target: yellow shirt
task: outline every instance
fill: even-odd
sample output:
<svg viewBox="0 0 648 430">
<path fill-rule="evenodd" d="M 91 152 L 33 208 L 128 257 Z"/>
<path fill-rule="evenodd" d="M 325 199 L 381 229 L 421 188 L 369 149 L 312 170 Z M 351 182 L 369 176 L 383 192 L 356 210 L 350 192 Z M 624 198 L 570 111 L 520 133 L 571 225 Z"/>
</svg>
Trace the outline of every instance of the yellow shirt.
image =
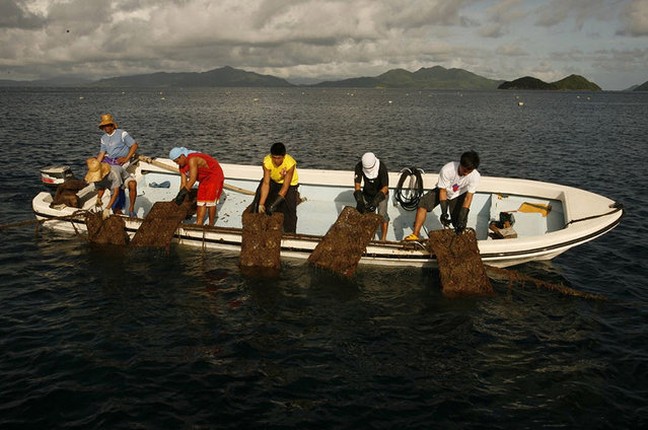
<svg viewBox="0 0 648 430">
<path fill-rule="evenodd" d="M 296 162 L 294 158 L 287 154 L 286 154 L 283 161 L 281 165 L 275 166 L 272 161 L 271 155 L 266 155 L 263 161 L 263 166 L 270 171 L 270 176 L 273 181 L 280 184 L 283 184 L 286 173 L 290 168 L 295 167 L 290 186 L 298 185 L 299 181 L 296 166 Z"/>
</svg>

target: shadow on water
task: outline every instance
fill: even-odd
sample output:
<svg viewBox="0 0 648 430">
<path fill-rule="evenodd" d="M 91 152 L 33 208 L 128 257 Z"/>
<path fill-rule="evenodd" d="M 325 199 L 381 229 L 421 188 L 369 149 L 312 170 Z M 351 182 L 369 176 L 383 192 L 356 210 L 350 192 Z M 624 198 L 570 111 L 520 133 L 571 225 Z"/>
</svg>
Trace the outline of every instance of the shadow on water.
<svg viewBox="0 0 648 430">
<path fill-rule="evenodd" d="M 335 273 L 315 267 L 307 263 L 302 269 L 309 280 L 309 285 L 310 294 L 317 296 L 330 296 L 342 302 L 357 299 L 360 293 L 362 282 L 357 276 L 349 277 L 345 277 Z"/>
</svg>

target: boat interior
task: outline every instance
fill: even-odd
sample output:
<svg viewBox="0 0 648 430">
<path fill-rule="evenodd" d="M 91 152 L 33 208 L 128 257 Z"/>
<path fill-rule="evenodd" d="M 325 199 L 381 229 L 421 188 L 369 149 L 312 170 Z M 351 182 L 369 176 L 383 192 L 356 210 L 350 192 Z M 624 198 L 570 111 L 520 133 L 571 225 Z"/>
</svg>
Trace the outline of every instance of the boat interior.
<svg viewBox="0 0 648 430">
<path fill-rule="evenodd" d="M 488 193 L 477 192 L 474 196 L 468 220 L 468 226 L 475 229 L 478 240 L 493 240 L 489 235 L 489 222 L 499 220 L 500 212 L 511 212 L 515 221 L 513 227 L 518 237 L 542 236 L 547 233 L 563 229 L 565 225 L 565 218 L 562 201 L 555 199 L 548 200 L 519 195 Z M 298 234 L 324 235 L 335 221 L 345 206 L 355 206 L 352 186 L 347 187 L 301 183 L 299 190 L 302 201 L 298 206 Z M 179 177 L 176 172 L 155 170 L 142 170 L 137 186 L 138 194 L 134 211 L 143 219 L 157 201 L 170 201 L 175 198 L 179 187 Z M 217 227 L 234 228 L 241 228 L 241 213 L 252 203 L 254 193 L 259 183 L 257 179 L 227 179 L 225 188 L 218 204 L 218 212 Z M 388 212 L 390 219 L 387 241 L 400 241 L 412 232 L 415 211 L 404 209 L 394 198 L 394 190 L 390 189 Z M 441 209 L 437 206 L 427 217 L 422 234 L 426 238 L 426 231 L 442 229 L 439 219 Z M 84 209 L 92 209 L 97 194 L 91 185 L 77 192 Z M 104 196 L 105 201 L 110 198 L 107 191 Z M 378 240 L 380 231 L 375 235 Z"/>
<path fill-rule="evenodd" d="M 500 211 L 513 213 L 515 221 L 513 227 L 518 237 L 537 236 L 564 228 L 565 220 L 562 201 L 558 200 L 546 200 L 515 195 L 478 193 L 474 196 L 469 216 L 468 225 L 476 230 L 478 240 L 491 240 L 489 236 L 489 222 L 499 220 Z M 298 234 L 324 235 L 345 206 L 355 206 L 352 186 L 342 190 L 339 186 L 301 184 L 299 190 L 302 201 L 298 206 Z M 156 201 L 168 201 L 174 198 L 179 187 L 178 176 L 172 173 L 153 171 L 144 173 L 138 185 L 138 194 L 136 209 L 139 217 L 144 217 Z M 251 203 L 254 196 L 226 188 L 218 204 L 218 216 L 216 226 L 241 228 L 241 214 Z M 388 240 L 400 241 L 412 232 L 415 212 L 407 210 L 395 201 L 393 189 L 389 195 L 388 213 L 390 218 Z M 258 181 L 228 179 L 225 184 L 254 193 L 258 185 Z M 429 231 L 443 228 L 439 221 L 440 207 L 427 216 L 424 228 Z"/>
</svg>

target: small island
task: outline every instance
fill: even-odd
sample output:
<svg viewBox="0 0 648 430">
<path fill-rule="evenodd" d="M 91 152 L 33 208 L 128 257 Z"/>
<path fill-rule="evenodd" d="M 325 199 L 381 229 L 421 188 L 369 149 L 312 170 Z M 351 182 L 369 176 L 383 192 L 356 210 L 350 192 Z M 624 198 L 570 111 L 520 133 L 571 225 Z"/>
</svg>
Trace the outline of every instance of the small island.
<svg viewBox="0 0 648 430">
<path fill-rule="evenodd" d="M 633 91 L 648 91 L 648 81 L 647 81 L 642 84 L 634 88 Z"/>
<path fill-rule="evenodd" d="M 568 91 L 602 91 L 601 87 L 581 76 L 573 74 L 556 82 L 548 83 L 536 78 L 527 76 L 511 81 L 507 81 L 498 86 L 498 89 L 529 90 L 545 90 Z"/>
</svg>

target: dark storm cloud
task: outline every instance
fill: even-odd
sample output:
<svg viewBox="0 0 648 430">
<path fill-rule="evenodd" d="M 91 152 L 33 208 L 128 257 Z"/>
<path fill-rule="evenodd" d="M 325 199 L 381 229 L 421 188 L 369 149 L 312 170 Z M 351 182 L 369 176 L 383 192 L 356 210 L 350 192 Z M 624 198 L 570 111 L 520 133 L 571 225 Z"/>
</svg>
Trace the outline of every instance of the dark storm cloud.
<svg viewBox="0 0 648 430">
<path fill-rule="evenodd" d="M 0 28 L 34 29 L 43 26 L 45 21 L 43 17 L 29 12 L 24 6 L 25 1 L 17 0 L 0 0 Z"/>
</svg>

